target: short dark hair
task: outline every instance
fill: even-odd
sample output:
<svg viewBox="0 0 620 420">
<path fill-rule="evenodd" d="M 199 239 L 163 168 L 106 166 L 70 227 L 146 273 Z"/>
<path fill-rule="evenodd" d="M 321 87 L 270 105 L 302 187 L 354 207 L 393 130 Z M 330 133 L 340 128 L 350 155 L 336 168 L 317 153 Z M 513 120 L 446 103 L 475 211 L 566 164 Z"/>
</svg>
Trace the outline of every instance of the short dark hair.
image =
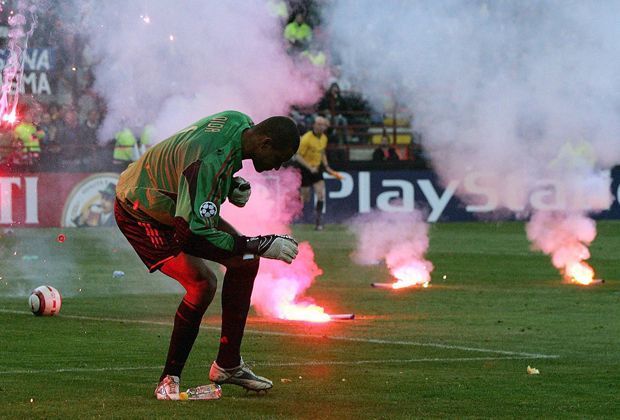
<svg viewBox="0 0 620 420">
<path fill-rule="evenodd" d="M 255 133 L 269 136 L 273 141 L 274 148 L 281 150 L 291 149 L 295 151 L 299 148 L 300 135 L 296 123 L 291 118 L 284 116 L 273 116 L 255 125 L 254 128 Z"/>
</svg>

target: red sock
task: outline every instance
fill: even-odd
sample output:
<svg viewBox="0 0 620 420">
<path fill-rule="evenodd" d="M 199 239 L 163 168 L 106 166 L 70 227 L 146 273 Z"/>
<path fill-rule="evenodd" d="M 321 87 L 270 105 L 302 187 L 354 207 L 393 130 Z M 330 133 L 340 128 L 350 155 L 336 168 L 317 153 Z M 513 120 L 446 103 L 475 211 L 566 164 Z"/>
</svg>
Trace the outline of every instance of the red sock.
<svg viewBox="0 0 620 420">
<path fill-rule="evenodd" d="M 240 365 L 240 348 L 249 309 L 254 280 L 259 268 L 258 259 L 244 264 L 241 266 L 228 268 L 224 279 L 222 291 L 222 323 L 220 344 L 218 355 L 216 361 L 219 366 L 223 368 L 232 368 Z"/>
<path fill-rule="evenodd" d="M 160 381 L 167 375 L 180 376 L 195 340 L 198 334 L 201 321 L 204 312 L 182 299 L 175 316 L 174 326 L 171 338 L 165 367 L 161 376 Z"/>
</svg>

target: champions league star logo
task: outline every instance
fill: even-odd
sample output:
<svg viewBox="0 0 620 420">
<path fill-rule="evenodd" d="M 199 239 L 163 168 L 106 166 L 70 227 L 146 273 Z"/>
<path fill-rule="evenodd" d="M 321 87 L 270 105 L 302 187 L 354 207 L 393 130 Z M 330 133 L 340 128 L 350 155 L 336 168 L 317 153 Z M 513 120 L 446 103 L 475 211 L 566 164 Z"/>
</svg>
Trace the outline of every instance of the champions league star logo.
<svg viewBox="0 0 620 420">
<path fill-rule="evenodd" d="M 209 218 L 215 216 L 217 213 L 217 209 L 216 205 L 212 202 L 207 201 L 201 204 L 199 212 L 200 212 L 201 217 L 205 218 Z"/>
</svg>

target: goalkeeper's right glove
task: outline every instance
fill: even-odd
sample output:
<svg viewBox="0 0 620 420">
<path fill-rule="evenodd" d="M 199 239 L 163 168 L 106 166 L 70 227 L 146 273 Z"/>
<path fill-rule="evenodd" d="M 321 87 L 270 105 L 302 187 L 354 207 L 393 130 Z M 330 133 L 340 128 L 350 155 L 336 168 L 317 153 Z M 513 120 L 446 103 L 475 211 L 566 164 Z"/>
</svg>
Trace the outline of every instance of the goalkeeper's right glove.
<svg viewBox="0 0 620 420">
<path fill-rule="evenodd" d="M 231 189 L 228 195 L 229 202 L 234 205 L 238 207 L 244 207 L 250 197 L 251 193 L 251 187 L 250 183 L 241 177 L 233 177 L 232 182 Z"/>
<path fill-rule="evenodd" d="M 298 243 L 291 236 L 285 235 L 279 235 L 274 234 L 270 235 L 266 235 L 246 238 L 245 251 L 247 253 L 251 253 L 262 257 L 281 260 L 290 264 L 297 255 L 298 253 Z"/>
</svg>

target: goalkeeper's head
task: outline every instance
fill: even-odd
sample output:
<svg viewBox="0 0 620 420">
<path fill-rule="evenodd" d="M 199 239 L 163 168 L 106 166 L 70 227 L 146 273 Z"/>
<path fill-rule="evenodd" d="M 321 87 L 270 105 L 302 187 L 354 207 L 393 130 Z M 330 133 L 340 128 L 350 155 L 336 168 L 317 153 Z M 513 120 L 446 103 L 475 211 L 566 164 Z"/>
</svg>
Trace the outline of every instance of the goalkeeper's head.
<svg viewBox="0 0 620 420">
<path fill-rule="evenodd" d="M 267 119 L 246 130 L 243 135 L 243 159 L 248 158 L 252 159 L 255 169 L 259 172 L 275 169 L 279 169 L 282 164 L 287 161 L 296 153 L 299 146 L 300 135 L 295 123 L 291 118 L 283 116 L 275 116 Z"/>
</svg>

